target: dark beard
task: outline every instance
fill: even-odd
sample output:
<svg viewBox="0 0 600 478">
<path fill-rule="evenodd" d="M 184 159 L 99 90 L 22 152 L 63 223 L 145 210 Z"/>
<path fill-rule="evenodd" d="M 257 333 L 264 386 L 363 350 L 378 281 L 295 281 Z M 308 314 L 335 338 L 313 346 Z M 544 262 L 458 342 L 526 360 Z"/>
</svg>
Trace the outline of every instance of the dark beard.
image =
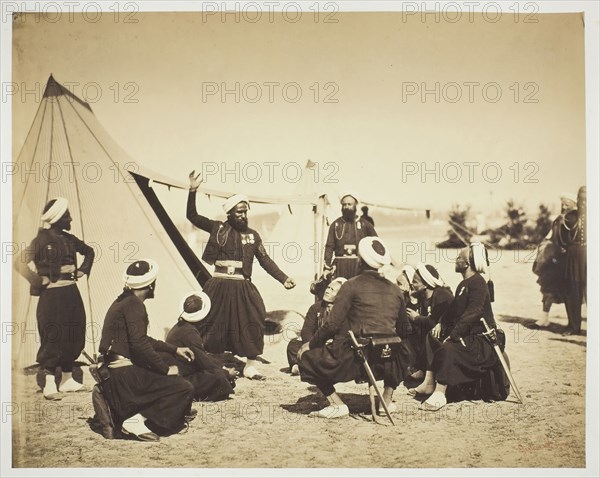
<svg viewBox="0 0 600 478">
<path fill-rule="evenodd" d="M 228 221 L 232 228 L 239 232 L 246 232 L 248 228 L 248 221 L 245 219 L 238 219 L 229 217 Z"/>
<path fill-rule="evenodd" d="M 345 209 L 347 210 L 342 210 L 342 216 L 345 220 L 350 221 L 354 220 L 356 216 L 356 211 L 354 210 L 349 210 Z"/>
</svg>

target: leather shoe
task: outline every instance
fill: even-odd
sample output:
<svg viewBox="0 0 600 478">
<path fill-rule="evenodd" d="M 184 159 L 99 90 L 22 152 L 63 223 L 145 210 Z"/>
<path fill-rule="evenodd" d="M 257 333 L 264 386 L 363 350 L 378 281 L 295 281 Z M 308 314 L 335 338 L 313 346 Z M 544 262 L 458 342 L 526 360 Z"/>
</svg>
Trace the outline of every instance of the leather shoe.
<svg viewBox="0 0 600 478">
<path fill-rule="evenodd" d="M 160 440 L 160 437 L 156 434 L 152 432 L 148 432 L 137 434 L 130 432 L 123 427 L 121 431 L 124 435 L 128 436 L 132 436 L 136 438 L 141 441 L 151 442 L 155 442 Z"/>
</svg>

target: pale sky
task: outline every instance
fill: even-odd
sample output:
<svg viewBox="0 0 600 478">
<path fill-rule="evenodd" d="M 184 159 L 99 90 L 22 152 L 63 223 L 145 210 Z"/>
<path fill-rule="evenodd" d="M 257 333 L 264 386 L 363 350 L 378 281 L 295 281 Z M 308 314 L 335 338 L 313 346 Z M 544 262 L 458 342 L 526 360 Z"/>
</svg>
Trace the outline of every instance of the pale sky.
<svg viewBox="0 0 600 478">
<path fill-rule="evenodd" d="M 207 187 L 265 195 L 290 194 L 297 164 L 304 165 L 309 158 L 319 164 L 319 183 L 329 175 L 338 190 L 353 189 L 368 201 L 446 211 L 453 202 L 472 204 L 475 211 L 499 210 L 510 197 L 525 205 L 533 216 L 540 201 L 557 208 L 559 193 L 574 192 L 585 183 L 585 129 L 584 28 L 581 14 L 537 14 L 538 23 L 526 23 L 506 14 L 496 23 L 484 21 L 480 15 L 455 23 L 393 13 L 336 13 L 337 23 L 326 23 L 306 12 L 295 24 L 276 14 L 271 22 L 266 14 L 255 24 L 250 16 L 204 15 L 200 13 L 137 13 L 130 24 L 107 13 L 94 23 L 77 14 L 53 23 L 26 16 L 14 21 L 13 80 L 17 87 L 13 111 L 13 143 L 15 159 L 34 116 L 49 73 L 91 104 L 94 113 L 112 136 L 137 162 L 184 181 L 189 170 L 211 161 L 219 171 L 239 165 L 240 177 L 215 175 L 207 177 Z M 221 97 L 223 88 L 235 91 L 237 82 L 240 91 Z M 243 167 L 249 162 L 256 162 L 260 168 Z M 432 92 L 421 97 L 424 88 Z M 324 102 L 326 96 L 338 102 Z"/>
</svg>

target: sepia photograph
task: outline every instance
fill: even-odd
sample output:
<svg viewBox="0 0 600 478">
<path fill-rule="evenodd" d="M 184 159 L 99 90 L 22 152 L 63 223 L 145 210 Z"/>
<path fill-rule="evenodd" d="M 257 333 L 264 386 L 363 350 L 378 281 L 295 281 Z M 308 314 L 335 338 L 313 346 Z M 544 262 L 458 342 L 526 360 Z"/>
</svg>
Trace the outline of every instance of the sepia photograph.
<svg viewBox="0 0 600 478">
<path fill-rule="evenodd" d="M 339 1 L 111 1 L 2 2 L 1 137 L 2 302 L 0 476 L 16 476 L 322 476 L 596 476 L 598 472 L 598 252 L 599 4 L 588 2 Z"/>
</svg>

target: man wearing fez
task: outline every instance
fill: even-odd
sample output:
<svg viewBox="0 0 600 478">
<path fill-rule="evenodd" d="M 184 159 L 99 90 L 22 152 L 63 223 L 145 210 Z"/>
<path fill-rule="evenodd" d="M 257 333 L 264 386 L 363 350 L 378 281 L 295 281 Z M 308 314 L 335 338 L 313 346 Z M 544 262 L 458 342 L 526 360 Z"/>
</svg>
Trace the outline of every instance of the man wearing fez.
<svg viewBox="0 0 600 478">
<path fill-rule="evenodd" d="M 49 201 L 43 210 L 42 220 L 43 226 L 24 252 L 23 260 L 15 259 L 15 269 L 30 282 L 30 295 L 39 296 L 36 315 L 41 342 L 36 359 L 44 373 L 43 396 L 49 400 L 61 400 L 61 395 L 57 392 L 76 392 L 84 389 L 83 385 L 73 379 L 72 374 L 74 363 L 84 349 L 86 318 L 84 306 L 76 281 L 85 274 L 89 276 L 94 261 L 94 252 L 92 248 L 70 233 L 72 219 L 65 198 L 58 197 Z M 57 390 L 54 373 L 59 366 L 62 372 L 61 382 Z M 78 268 L 77 261 L 77 252 L 85 258 Z M 35 266 L 35 273 L 28 265 L 33 262 Z"/>
<path fill-rule="evenodd" d="M 380 274 L 378 269 L 391 263 L 390 254 L 381 240 L 376 237 L 367 237 L 360 241 L 358 249 L 360 260 L 360 273 L 342 285 L 337 295 L 328 320 L 319 327 L 310 341 L 302 345 L 298 353 L 299 367 L 301 380 L 316 385 L 328 401 L 330 405 L 310 415 L 322 418 L 337 418 L 347 416 L 350 412 L 335 390 L 334 384 L 354 380 L 360 377 L 362 364 L 355 358 L 348 332 L 350 329 L 358 337 L 399 335 L 403 339 L 412 333 L 412 327 L 407 315 L 402 293 L 398 287 Z M 383 370 L 384 380 L 383 398 L 390 411 L 395 411 L 395 407 L 392 403 L 393 392 L 406 376 L 412 355 L 407 342 L 402 341 L 402 349 Z M 333 339 L 331 343 L 327 344 L 328 339 Z"/>
<path fill-rule="evenodd" d="M 204 284 L 204 291 L 210 298 L 213 305 L 207 317 L 198 325 L 206 350 L 211 353 L 222 353 L 227 350 L 247 359 L 243 373 L 248 379 L 265 380 L 257 368 L 257 356 L 263 353 L 265 320 L 266 312 L 263 300 L 257 288 L 251 281 L 253 261 L 255 257 L 263 268 L 287 289 L 295 288 L 295 282 L 282 271 L 268 255 L 258 232 L 248 227 L 248 218 L 249 202 L 246 196 L 238 194 L 227 199 L 222 207 L 228 218 L 225 222 L 212 220 L 197 213 L 196 206 L 196 192 L 202 181 L 201 174 L 196 175 L 194 170 L 189 174 L 190 186 L 187 205 L 187 219 L 194 225 L 210 234 L 207 244 L 201 259 L 215 267 L 214 275 Z"/>
<path fill-rule="evenodd" d="M 175 346 L 147 336 L 149 320 L 144 301 L 154 297 L 159 264 L 149 258 L 131 263 L 123 274 L 124 290 L 108 309 L 103 326 L 99 350 L 108 364 L 110 375 L 107 400 L 116 416 L 117 423 L 122 423 L 122 432 L 143 441 L 159 441 L 159 436 L 179 432 L 185 425 L 186 417 L 190 415 L 193 392 L 192 384 L 180 377 L 178 367 L 165 362 L 160 352 L 176 355 L 187 361 L 194 361 L 193 352 L 188 348 Z"/>
<path fill-rule="evenodd" d="M 335 277 L 351 278 L 358 274 L 359 259 L 358 254 L 358 244 L 362 238 L 370 236 L 378 236 L 372 224 L 362 216 L 357 216 L 357 208 L 358 202 L 357 195 L 353 193 L 346 193 L 341 198 L 342 216 L 338 218 L 330 225 L 324 255 L 324 264 L 325 274 L 332 274 L 335 265 Z"/>
</svg>

